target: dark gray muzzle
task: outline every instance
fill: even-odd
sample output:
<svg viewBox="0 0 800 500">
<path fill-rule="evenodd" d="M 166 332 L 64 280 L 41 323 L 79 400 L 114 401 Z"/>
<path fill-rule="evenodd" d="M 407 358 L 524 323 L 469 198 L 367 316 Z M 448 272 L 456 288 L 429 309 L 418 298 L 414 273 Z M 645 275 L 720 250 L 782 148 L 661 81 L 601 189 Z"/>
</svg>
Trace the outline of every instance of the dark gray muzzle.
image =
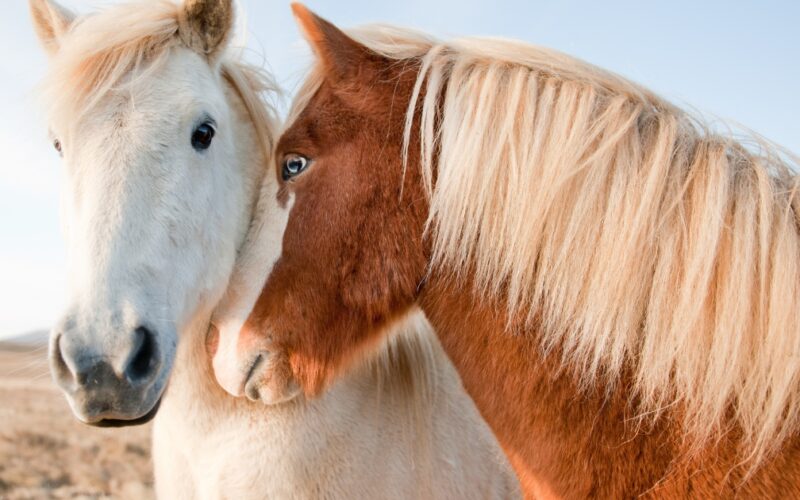
<svg viewBox="0 0 800 500">
<path fill-rule="evenodd" d="M 97 353 L 92 347 L 82 345 L 78 337 L 70 338 L 69 332 L 54 332 L 50 353 L 51 368 L 55 381 L 66 394 L 74 412 L 85 423 L 99 426 L 137 424 L 154 417 L 163 387 L 158 388 L 162 365 L 155 335 L 148 328 L 141 326 L 131 332 L 132 338 L 125 339 L 123 347 L 113 354 Z"/>
</svg>

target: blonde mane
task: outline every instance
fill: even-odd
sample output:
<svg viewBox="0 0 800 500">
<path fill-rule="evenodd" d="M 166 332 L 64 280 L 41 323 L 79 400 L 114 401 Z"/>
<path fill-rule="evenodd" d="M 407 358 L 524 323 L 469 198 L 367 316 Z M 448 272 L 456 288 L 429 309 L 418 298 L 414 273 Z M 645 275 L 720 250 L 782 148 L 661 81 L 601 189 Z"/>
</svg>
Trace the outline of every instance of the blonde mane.
<svg viewBox="0 0 800 500">
<path fill-rule="evenodd" d="M 612 389 L 624 374 L 630 378 L 639 413 L 654 419 L 672 408 L 679 409 L 686 434 L 697 450 L 711 439 L 732 431 L 742 436 L 741 460 L 756 465 L 798 430 L 800 406 L 800 241 L 795 157 L 756 138 L 758 152 L 753 152 L 731 137 L 713 133 L 705 124 L 645 89 L 618 76 L 559 53 L 513 41 L 467 38 L 443 43 L 406 30 L 379 25 L 348 32 L 353 38 L 390 59 L 417 59 L 419 71 L 406 119 L 405 143 L 409 144 L 415 119 L 420 118 L 422 174 L 431 205 L 427 231 L 433 243 L 432 266 L 446 266 L 463 275 L 473 270 L 480 292 L 505 303 L 510 317 L 537 328 L 544 351 L 562 353 L 564 366 L 573 369 L 585 386 L 601 383 Z M 317 67 L 299 94 L 294 110 L 303 108 L 323 77 Z"/>
</svg>

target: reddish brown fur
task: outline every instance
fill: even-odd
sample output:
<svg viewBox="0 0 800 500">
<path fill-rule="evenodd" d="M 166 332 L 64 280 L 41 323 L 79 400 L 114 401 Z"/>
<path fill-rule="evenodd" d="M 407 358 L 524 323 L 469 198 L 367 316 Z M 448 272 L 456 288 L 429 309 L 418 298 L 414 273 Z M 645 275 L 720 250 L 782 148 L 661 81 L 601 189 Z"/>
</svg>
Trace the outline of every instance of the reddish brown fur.
<svg viewBox="0 0 800 500">
<path fill-rule="evenodd" d="M 287 153 L 303 154 L 313 161 L 308 171 L 283 186 L 283 197 L 296 197 L 283 241 L 283 251 L 246 326 L 252 332 L 265 332 L 288 354 L 292 372 L 308 394 L 316 394 L 380 337 L 387 324 L 404 314 L 416 302 L 427 314 L 469 392 L 510 457 L 528 497 L 601 498 L 627 498 L 642 495 L 660 498 L 711 497 L 799 497 L 800 489 L 800 443 L 796 438 L 746 482 L 738 465 L 736 431 L 728 433 L 698 456 L 686 457 L 677 409 L 650 425 L 638 425 L 624 379 L 609 396 L 604 389 L 581 391 L 570 373 L 561 367 L 559 354 L 542 355 L 535 329 L 509 334 L 504 306 L 475 294 L 470 279 L 455 281 L 452 270 L 438 269 L 428 273 L 429 245 L 422 235 L 428 209 L 421 182 L 417 144 L 412 136 L 408 168 L 404 178 L 401 158 L 404 117 L 418 67 L 415 61 L 387 61 L 356 43 L 334 27 L 297 5 L 294 10 L 324 65 L 327 77 L 319 90 L 279 142 L 278 158 Z"/>
</svg>

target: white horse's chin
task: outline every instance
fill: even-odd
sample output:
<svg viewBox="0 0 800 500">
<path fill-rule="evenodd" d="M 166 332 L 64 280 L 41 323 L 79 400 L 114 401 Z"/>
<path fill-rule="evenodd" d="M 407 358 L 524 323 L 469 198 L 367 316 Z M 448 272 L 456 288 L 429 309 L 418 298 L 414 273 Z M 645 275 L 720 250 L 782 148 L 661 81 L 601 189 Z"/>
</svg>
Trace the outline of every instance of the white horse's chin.
<svg viewBox="0 0 800 500">
<path fill-rule="evenodd" d="M 76 417 L 82 422 L 87 425 L 104 428 L 109 428 L 126 427 L 142 425 L 148 423 L 156 416 L 162 400 L 162 396 L 160 396 L 148 411 L 137 417 L 132 418 L 126 415 L 116 415 L 110 414 L 99 420 L 87 420 L 75 412 Z M 71 400 L 69 405 L 72 405 Z"/>
</svg>

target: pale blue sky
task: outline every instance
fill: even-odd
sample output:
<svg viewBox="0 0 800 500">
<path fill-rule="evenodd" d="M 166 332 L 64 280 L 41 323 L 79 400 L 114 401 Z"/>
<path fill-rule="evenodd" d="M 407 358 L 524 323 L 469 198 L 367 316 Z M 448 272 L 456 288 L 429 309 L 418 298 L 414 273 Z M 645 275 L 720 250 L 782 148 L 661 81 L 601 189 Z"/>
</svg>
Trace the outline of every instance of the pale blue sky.
<svg viewBox="0 0 800 500">
<path fill-rule="evenodd" d="M 800 98 L 797 93 L 800 74 L 800 3 L 795 0 L 751 1 L 704 1 L 674 0 L 661 2 L 568 0 L 408 0 L 400 2 L 369 0 L 308 0 L 307 5 L 340 26 L 348 26 L 377 21 L 415 27 L 441 36 L 456 35 L 494 35 L 521 39 L 558 49 L 632 78 L 668 98 L 712 116 L 737 122 L 800 154 Z M 7 1 L 0 19 L 0 106 L 0 228 L 0 337 L 48 327 L 56 318 L 63 303 L 64 253 L 58 226 L 60 163 L 47 138 L 47 128 L 36 108 L 33 89 L 45 71 L 46 60 L 35 40 L 29 23 L 26 0 Z M 285 0 L 241 0 L 247 18 L 249 58 L 256 63 L 263 58 L 284 85 L 291 90 L 309 63 L 309 52 L 301 40 Z M 79 11 L 109 2 L 81 0 L 63 0 L 64 4 Z"/>
</svg>

